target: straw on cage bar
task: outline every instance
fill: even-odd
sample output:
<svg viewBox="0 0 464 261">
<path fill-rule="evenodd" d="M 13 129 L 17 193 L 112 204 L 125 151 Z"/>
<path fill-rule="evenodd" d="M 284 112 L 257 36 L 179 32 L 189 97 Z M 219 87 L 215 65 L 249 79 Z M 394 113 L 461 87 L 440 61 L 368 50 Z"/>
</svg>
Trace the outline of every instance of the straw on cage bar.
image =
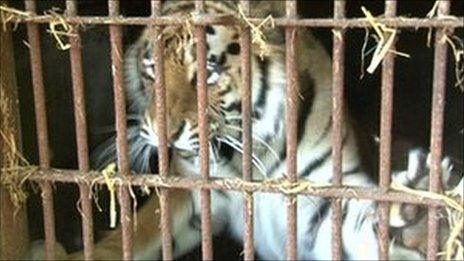
<svg viewBox="0 0 464 261">
<path fill-rule="evenodd" d="M 181 25 L 185 23 L 183 18 L 165 16 L 155 19 L 144 17 L 128 17 L 92 16 L 86 16 L 84 17 L 63 17 L 64 21 L 70 24 L 119 25 Z M 274 21 L 276 26 L 328 28 L 338 27 L 347 28 L 362 28 L 371 27 L 370 22 L 363 18 L 346 18 L 337 22 L 331 18 L 304 18 L 300 19 L 286 18 L 276 18 Z M 444 27 L 451 28 L 455 28 L 462 27 L 462 22 L 464 17 L 447 16 L 439 19 L 435 18 L 431 19 L 427 18 L 414 18 L 402 17 L 401 19 L 395 18 L 378 18 L 377 21 L 385 26 L 399 28 L 440 28 Z M 194 25 L 203 26 L 212 24 L 231 25 L 237 25 L 238 21 L 229 17 L 218 16 L 206 14 L 195 19 Z M 53 22 L 55 18 L 50 15 L 31 15 L 19 14 L 4 22 L 13 23 L 48 23 Z M 265 19 L 261 18 L 250 18 L 249 22 L 256 24 L 262 23 Z M 12 14 L 12 11 L 0 5 L 0 11 Z"/>
<path fill-rule="evenodd" d="M 434 206 L 447 206 L 446 199 L 439 194 L 435 193 L 425 193 L 417 194 L 402 190 L 394 186 L 392 191 L 385 192 L 378 188 L 371 188 L 351 186 L 345 186 L 340 188 L 334 187 L 330 184 L 318 184 L 302 180 L 295 182 L 289 182 L 285 179 L 268 179 L 264 182 L 246 182 L 241 179 L 228 178 L 222 179 L 212 179 L 205 181 L 201 178 L 185 178 L 177 177 L 161 178 L 157 175 L 150 174 L 126 176 L 120 173 L 115 173 L 113 177 L 118 180 L 118 183 L 123 186 L 142 186 L 168 188 L 189 189 L 210 189 L 225 191 L 276 193 L 287 195 L 309 195 L 319 197 L 342 197 L 348 199 L 367 199 L 377 201 L 384 201 Z M 38 170 L 32 173 L 21 173 L 21 175 L 27 176 L 28 180 L 36 182 L 48 181 L 52 181 L 60 183 L 83 183 L 106 184 L 106 182 L 101 176 L 100 172 L 91 172 L 83 173 L 73 170 Z"/>
<path fill-rule="evenodd" d="M 332 153 L 333 175 L 332 181 L 334 186 L 342 186 L 342 157 L 343 123 L 344 99 L 344 46 L 345 44 L 343 35 L 344 33 L 343 29 L 336 28 L 338 29 L 334 29 L 333 42 L 333 76 L 332 117 Z M 341 233 L 342 227 L 342 214 L 341 199 L 336 198 L 332 200 L 332 258 L 335 260 L 339 260 L 343 258 L 342 253 L 342 237 Z M 336 1 L 334 4 L 334 18 L 339 20 L 345 18 L 345 1 Z"/>
<path fill-rule="evenodd" d="M 37 168 L 31 166 L 22 154 L 23 150 L 22 143 L 22 135 L 20 113 L 17 103 L 19 92 L 16 79 L 16 69 L 10 64 L 14 64 L 14 49 L 12 35 L 11 31 L 15 28 L 8 24 L 4 31 L 0 31 L 0 68 L 2 68 L 2 74 L 0 78 L 0 114 L 2 118 L 0 122 L 0 222 L 0 259 L 5 260 L 12 260 L 22 256 L 29 250 L 29 233 L 27 223 L 27 210 L 23 207 L 27 200 L 28 194 L 24 186 L 24 181 L 18 178 L 19 172 L 27 172 Z"/>
</svg>

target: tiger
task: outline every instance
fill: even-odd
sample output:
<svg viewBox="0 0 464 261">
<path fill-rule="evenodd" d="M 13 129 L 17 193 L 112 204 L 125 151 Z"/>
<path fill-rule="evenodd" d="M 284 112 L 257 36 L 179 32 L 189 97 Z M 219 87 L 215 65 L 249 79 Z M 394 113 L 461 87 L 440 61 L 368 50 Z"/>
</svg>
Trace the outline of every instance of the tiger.
<svg viewBox="0 0 464 261">
<path fill-rule="evenodd" d="M 241 85 L 239 28 L 220 25 L 206 26 L 208 87 L 209 146 L 211 178 L 238 178 L 242 176 L 241 101 L 243 91 Z M 332 90 L 332 66 L 330 57 L 320 42 L 306 29 L 299 28 L 296 37 L 297 69 L 299 85 L 297 105 L 298 109 L 297 145 L 298 179 L 328 185 L 332 180 L 331 106 Z M 254 181 L 285 178 L 286 167 L 285 116 L 286 89 L 285 42 L 282 29 L 264 29 L 267 52 L 253 43 L 251 50 L 252 125 L 252 175 Z M 164 70 L 167 110 L 167 128 L 170 156 L 170 174 L 186 177 L 200 177 L 199 139 L 196 90 L 197 82 L 196 41 L 188 32 L 179 37 L 179 33 L 188 26 L 169 26 L 163 30 L 165 45 Z M 128 131 L 129 152 L 131 169 L 139 173 L 157 173 L 156 158 L 158 142 L 154 85 L 156 68 L 153 58 L 153 45 L 161 38 L 154 38 L 148 27 L 136 42 L 127 49 L 125 57 L 125 87 L 131 124 Z M 298 259 L 332 260 L 331 244 L 332 218 L 331 199 L 298 195 L 297 200 L 297 231 Z M 379 260 L 377 231 L 376 204 L 370 200 L 344 199 L 342 203 L 342 244 L 343 258 L 349 260 Z M 268 193 L 254 193 L 254 244 L 257 257 L 268 260 L 285 260 L 287 198 L 283 195 Z M 200 200 L 199 192 L 172 189 L 170 195 L 174 257 L 179 257 L 200 244 L 201 237 Z M 225 232 L 240 241 L 244 238 L 244 200 L 241 192 L 211 190 L 212 234 Z M 160 204 L 153 195 L 137 213 L 138 228 L 134 238 L 134 260 L 161 259 L 161 233 L 158 219 L 154 214 Z M 343 127 L 342 163 L 343 185 L 375 187 L 375 182 L 363 169 L 351 120 L 346 116 L 346 121 Z M 95 245 L 95 259 L 121 259 L 121 234 L 119 228 Z M 251 1 L 252 17 L 283 16 L 284 3 L 280 1 Z M 96 150 L 93 165 L 99 170 L 116 161 L 117 152 L 114 138 Z M 191 1 L 172 1 L 164 4 L 162 14 L 189 20 L 196 5 Z M 232 1 L 205 1 L 205 13 L 237 16 L 237 4 Z M 392 259 L 424 259 L 420 252 L 398 244 L 392 244 L 389 250 Z M 81 259 L 82 252 L 64 254 L 64 259 Z"/>
</svg>

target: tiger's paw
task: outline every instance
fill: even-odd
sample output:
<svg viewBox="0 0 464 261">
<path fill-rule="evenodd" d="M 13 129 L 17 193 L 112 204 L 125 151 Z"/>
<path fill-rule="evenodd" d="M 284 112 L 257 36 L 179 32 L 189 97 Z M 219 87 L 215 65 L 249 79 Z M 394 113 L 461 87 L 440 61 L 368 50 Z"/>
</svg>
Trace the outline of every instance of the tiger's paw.
<svg viewBox="0 0 464 261">
<path fill-rule="evenodd" d="M 392 203 L 390 210 L 390 223 L 393 240 L 398 243 L 410 249 L 416 249 L 423 253 L 426 253 L 427 247 L 427 207 L 423 205 L 419 205 L 402 203 Z M 409 152 L 408 159 L 408 167 L 406 171 L 399 172 L 393 175 L 392 187 L 401 190 L 404 188 L 422 191 L 427 191 L 429 186 L 430 160 L 430 155 L 423 150 L 419 149 L 414 149 Z M 462 176 L 463 172 L 458 163 L 449 157 L 445 157 L 441 162 L 441 183 L 444 191 L 452 191 L 459 197 L 463 198 L 464 185 Z M 449 233 L 449 227 L 446 221 L 446 211 L 441 208 L 439 213 L 441 230 L 439 237 L 441 245 L 446 240 Z"/>
</svg>

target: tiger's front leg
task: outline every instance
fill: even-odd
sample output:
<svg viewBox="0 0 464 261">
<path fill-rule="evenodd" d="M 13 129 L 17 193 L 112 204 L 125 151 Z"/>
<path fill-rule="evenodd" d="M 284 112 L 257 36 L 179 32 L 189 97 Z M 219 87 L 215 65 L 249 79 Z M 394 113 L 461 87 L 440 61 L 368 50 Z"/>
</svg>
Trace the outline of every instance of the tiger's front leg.
<svg viewBox="0 0 464 261">
<path fill-rule="evenodd" d="M 134 259 L 137 260 L 149 259 L 160 260 L 162 257 L 161 247 L 162 243 L 162 233 L 160 223 L 161 219 L 160 212 L 160 204 L 159 197 L 153 195 L 137 213 L 136 218 L 137 225 L 133 235 Z M 189 191 L 173 189 L 169 193 L 170 213 L 172 232 L 173 255 L 176 257 L 182 255 L 195 246 L 199 239 L 199 234 L 186 229 L 186 223 L 192 214 L 192 198 Z M 116 229 L 118 230 L 113 231 L 101 241 L 95 245 L 95 251 L 94 258 L 98 260 L 110 260 L 121 259 L 123 255 L 122 250 L 122 237 L 121 228 Z M 78 260 L 83 255 L 80 253 L 72 253 L 69 259 Z M 184 242 L 186 237 L 188 241 Z"/>
<path fill-rule="evenodd" d="M 133 236 L 134 260 L 152 259 L 157 260 L 161 259 L 161 249 L 162 241 L 160 223 L 160 208 L 159 199 L 156 195 L 152 195 L 147 201 L 138 211 L 136 216 L 137 228 Z M 189 223 L 193 214 L 193 210 L 192 197 L 189 191 L 173 189 L 169 192 L 170 208 L 170 214 L 172 227 L 173 255 L 176 257 L 186 253 L 195 246 L 197 245 L 200 239 L 200 234 L 197 229 L 191 228 Z M 123 256 L 122 247 L 122 235 L 121 226 L 112 231 L 103 239 L 94 245 L 94 260 L 121 260 Z M 58 245 L 56 256 L 58 260 L 84 260 L 84 255 L 83 251 L 76 252 L 67 254 L 62 247 Z M 31 252 L 31 259 L 38 260 L 43 260 L 45 257 L 43 242 L 39 243 L 37 242 Z"/>
</svg>

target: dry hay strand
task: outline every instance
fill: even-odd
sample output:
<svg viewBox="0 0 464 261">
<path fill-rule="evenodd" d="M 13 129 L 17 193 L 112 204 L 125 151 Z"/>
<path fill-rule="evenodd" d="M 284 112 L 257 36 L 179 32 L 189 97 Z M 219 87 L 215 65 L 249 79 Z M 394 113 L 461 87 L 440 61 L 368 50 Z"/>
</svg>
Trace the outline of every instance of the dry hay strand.
<svg viewBox="0 0 464 261">
<path fill-rule="evenodd" d="M 13 30 L 16 30 L 18 26 L 20 21 L 22 18 L 26 18 L 31 16 L 31 13 L 6 6 L 7 5 L 0 5 L 0 23 L 1 21 L 3 31 L 7 31 L 8 27 L 7 26 L 8 23 L 13 23 Z"/>
<path fill-rule="evenodd" d="M 56 8 L 52 8 L 52 9 L 45 12 L 44 13 L 52 18 L 48 25 L 47 33 L 51 34 L 56 41 L 58 50 L 68 50 L 71 46 L 69 42 L 70 37 L 77 37 L 76 30 L 75 26 L 69 24 L 61 13 L 60 9 Z"/>
<path fill-rule="evenodd" d="M 238 188 L 245 191 L 254 192 L 262 190 L 271 189 L 279 190 L 281 192 L 286 195 L 293 195 L 308 191 L 315 191 L 316 189 L 327 188 L 331 187 L 332 185 L 328 183 L 315 183 L 308 181 L 304 180 L 300 180 L 296 182 L 292 182 L 285 178 L 274 178 L 272 179 L 267 179 L 261 182 L 245 181 L 241 179 L 223 180 L 217 182 L 227 189 Z"/>
<path fill-rule="evenodd" d="M 375 31 L 375 35 L 377 38 L 377 44 L 373 54 L 372 59 L 366 71 L 371 74 L 373 73 L 383 60 L 387 53 L 391 53 L 408 58 L 410 57 L 408 54 L 391 49 L 395 39 L 397 33 L 397 29 L 390 28 L 376 20 L 370 12 L 362 5 L 361 9 L 365 16 L 367 20 L 371 25 Z"/>
<path fill-rule="evenodd" d="M 138 203 L 136 195 L 131 185 L 128 185 L 128 188 L 129 194 L 132 199 L 132 204 L 133 202 L 132 208 L 133 214 L 132 212 L 133 217 L 133 221 L 134 220 L 137 222 L 133 222 L 134 226 L 134 232 L 137 232 L 138 226 L 137 217 L 138 219 L 137 212 Z"/>
<path fill-rule="evenodd" d="M 0 178 L 0 184 L 4 186 L 9 194 L 12 202 L 15 208 L 15 213 L 23 206 L 27 198 L 27 194 L 24 189 L 24 184 L 28 177 L 38 169 L 30 165 L 28 161 L 23 157 L 16 143 L 16 131 L 15 126 L 12 125 L 15 120 L 11 109 L 17 104 L 6 96 L 5 89 L 2 81 L 0 91 L 0 113 L 2 116 L 2 121 L 0 127 L 0 134 L 3 144 L 1 151 L 3 159 Z M 25 176 L 20 174 L 25 173 Z"/>
<path fill-rule="evenodd" d="M 56 42 L 58 50 L 68 50 L 71 46 L 69 42 L 69 37 L 76 37 L 76 26 L 69 23 L 61 12 L 60 8 L 51 8 L 53 9 L 44 12 L 44 16 L 48 17 L 51 20 L 48 24 L 48 28 L 46 32 L 52 35 Z M 16 29 L 20 21 L 33 16 L 32 12 L 28 12 L 2 5 L 0 8 L 0 20 L 2 24 L 3 30 L 6 31 L 8 22 L 14 24 L 13 30 L 17 30 Z"/>
<path fill-rule="evenodd" d="M 259 55 L 262 60 L 264 56 L 271 54 L 271 50 L 266 42 L 267 38 L 263 31 L 266 27 L 270 27 L 271 29 L 275 28 L 275 23 L 274 18 L 270 15 L 263 19 L 263 21 L 257 25 L 253 24 L 243 11 L 243 8 L 239 3 L 238 8 L 238 15 L 237 19 L 243 22 L 250 28 L 251 36 L 251 43 L 257 45 L 259 51 Z"/>
<path fill-rule="evenodd" d="M 108 189 L 110 196 L 110 204 L 109 209 L 110 221 L 109 225 L 111 229 L 116 227 L 117 219 L 116 202 L 117 202 L 116 196 L 117 198 L 116 189 L 118 185 L 119 187 L 123 183 L 121 179 L 117 177 L 115 177 L 117 173 L 116 170 L 116 163 L 113 162 L 107 165 L 101 172 L 102 177 L 93 180 L 91 186 L 92 189 L 96 183 L 103 178 L 105 182 L 105 184 Z M 137 219 L 137 208 L 138 204 L 136 196 L 131 185 L 127 185 L 128 187 L 129 194 L 132 199 L 133 205 L 133 216 L 136 221 Z M 93 196 L 96 201 L 97 199 L 97 192 L 92 192 Z M 134 229 L 137 230 L 137 221 L 134 224 Z M 100 212 L 102 211 L 100 206 L 96 203 L 98 208 Z M 93 189 L 90 190 L 93 191 Z"/>
<path fill-rule="evenodd" d="M 445 260 L 464 260 L 464 248 L 463 244 L 464 236 L 463 237 L 464 230 L 464 213 L 461 211 L 457 211 L 450 208 L 446 208 L 448 225 L 450 230 L 449 235 L 444 245 L 444 251 L 440 255 L 444 256 Z M 458 185 L 453 190 L 446 192 L 447 196 L 455 199 L 455 200 L 460 202 L 461 206 L 464 204 L 464 179 L 462 179 Z"/>
<path fill-rule="evenodd" d="M 115 163 L 111 163 L 104 169 L 103 169 L 101 173 L 105 181 L 105 182 L 110 194 L 110 228 L 115 228 L 116 226 L 117 215 L 116 206 L 116 183 L 117 179 L 114 177 L 116 173 L 116 165 Z"/>
<path fill-rule="evenodd" d="M 442 40 L 440 40 L 443 44 L 444 42 L 448 43 L 452 50 L 455 63 L 455 76 L 456 80 L 455 87 L 459 87 L 464 92 L 464 45 L 463 40 L 458 37 L 454 35 L 448 36 L 450 35 L 445 34 Z M 460 19 L 456 16 L 448 15 L 444 15 L 438 14 L 439 1 L 435 1 L 433 8 L 427 13 L 426 18 L 431 19 L 443 19 L 454 20 L 456 21 Z M 432 37 L 432 30 L 429 26 L 427 36 L 427 47 L 431 47 Z M 448 29 L 448 31 L 452 31 L 452 29 Z"/>
<path fill-rule="evenodd" d="M 429 19 L 435 19 L 433 18 L 440 19 L 445 19 L 450 20 L 459 21 L 459 18 L 455 16 L 449 15 L 438 14 L 438 11 L 440 0 L 436 0 L 433 6 L 429 12 L 427 13 L 425 17 Z M 429 27 L 427 35 L 427 47 L 429 47 L 431 46 L 432 34 L 432 27 Z"/>
<path fill-rule="evenodd" d="M 449 235 L 445 242 L 443 252 L 438 254 L 446 260 L 463 260 L 463 253 L 464 248 L 462 243 L 464 230 L 464 198 L 463 193 L 464 189 L 463 180 L 461 180 L 460 184 L 450 191 L 445 192 L 445 194 L 440 194 L 427 191 L 415 190 L 407 187 L 401 184 L 392 183 L 391 188 L 394 190 L 417 196 L 421 199 L 425 198 L 439 200 L 445 203 L 445 209 L 447 213 Z"/>
<path fill-rule="evenodd" d="M 456 80 L 455 87 L 459 87 L 463 92 L 464 90 L 464 45 L 463 40 L 458 37 L 454 35 L 451 36 L 445 35 L 443 40 L 447 43 L 448 43 L 452 50 L 455 63 L 455 76 Z"/>
</svg>

